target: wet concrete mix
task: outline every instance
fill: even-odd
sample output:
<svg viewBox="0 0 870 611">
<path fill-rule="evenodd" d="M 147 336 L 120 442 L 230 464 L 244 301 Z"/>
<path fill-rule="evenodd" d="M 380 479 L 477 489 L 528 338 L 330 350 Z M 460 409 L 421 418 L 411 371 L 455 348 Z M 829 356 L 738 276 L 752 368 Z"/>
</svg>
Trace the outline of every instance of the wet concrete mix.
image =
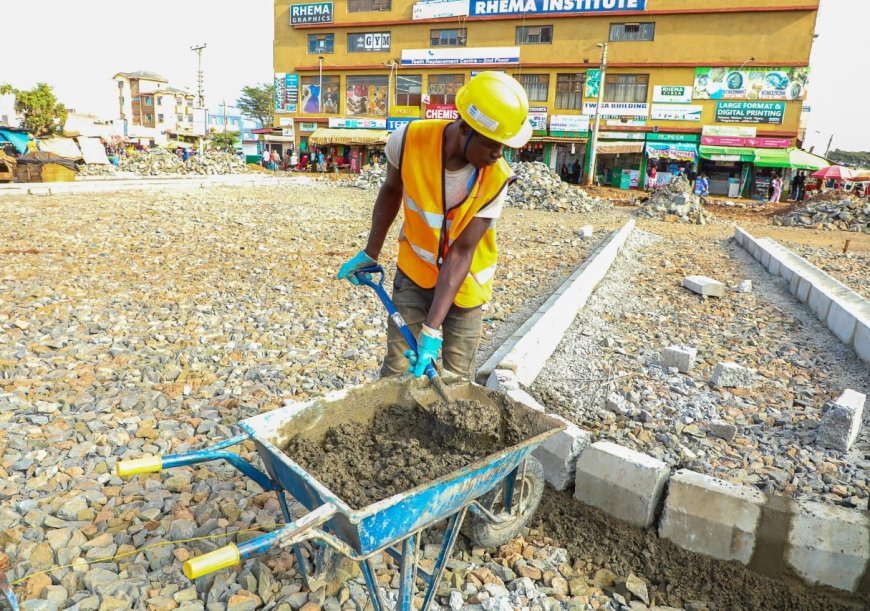
<svg viewBox="0 0 870 611">
<path fill-rule="evenodd" d="M 330 427 L 319 443 L 300 436 L 293 438 L 284 452 L 351 506 L 358 509 L 438 478 L 512 445 L 533 435 L 512 419 L 509 411 L 498 406 L 470 400 L 442 401 L 425 407 L 394 405 L 379 411 L 371 423 L 346 422 Z"/>
</svg>

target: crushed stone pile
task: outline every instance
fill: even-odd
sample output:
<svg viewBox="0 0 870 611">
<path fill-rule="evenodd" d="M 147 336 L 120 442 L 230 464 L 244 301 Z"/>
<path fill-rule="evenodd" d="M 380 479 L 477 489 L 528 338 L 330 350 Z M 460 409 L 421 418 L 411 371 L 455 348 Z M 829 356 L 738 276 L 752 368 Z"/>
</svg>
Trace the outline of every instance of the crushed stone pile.
<svg viewBox="0 0 870 611">
<path fill-rule="evenodd" d="M 111 176 L 127 173 L 143 176 L 178 175 L 218 175 L 247 173 L 251 171 L 245 163 L 234 154 L 217 151 L 208 151 L 199 153 L 184 161 L 170 150 L 158 148 L 122 159 L 119 166 L 92 164 L 85 164 L 79 167 L 79 176 Z"/>
<path fill-rule="evenodd" d="M 517 208 L 529 210 L 563 211 L 572 212 L 590 212 L 595 209 L 601 210 L 613 208 L 609 202 L 592 196 L 582 189 L 565 184 L 558 175 L 542 162 L 515 162 L 510 164 L 517 179 L 508 191 L 506 205 Z"/>
<path fill-rule="evenodd" d="M 700 203 L 699 197 L 693 194 L 688 180 L 678 175 L 666 185 L 655 191 L 645 201 L 641 201 L 641 205 L 634 215 L 639 216 L 701 225 L 708 224 L 713 219 L 713 215 L 707 212 Z"/>
<path fill-rule="evenodd" d="M 839 199 L 833 201 L 826 199 L 824 193 L 807 202 L 803 205 L 773 219 L 775 225 L 831 230 L 841 230 L 866 233 L 870 234 L 870 203 L 847 196 L 843 196 L 843 192 L 839 191 Z"/>
<path fill-rule="evenodd" d="M 380 165 L 371 165 L 367 164 L 362 167 L 360 173 L 350 178 L 337 181 L 342 186 L 353 187 L 368 190 L 378 190 L 386 179 L 387 169 L 386 164 Z"/>
</svg>

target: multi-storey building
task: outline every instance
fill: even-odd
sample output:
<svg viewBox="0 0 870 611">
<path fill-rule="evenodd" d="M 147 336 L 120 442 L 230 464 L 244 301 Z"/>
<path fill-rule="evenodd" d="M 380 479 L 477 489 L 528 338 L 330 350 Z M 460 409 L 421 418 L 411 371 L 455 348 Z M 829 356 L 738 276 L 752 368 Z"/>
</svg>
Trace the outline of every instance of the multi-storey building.
<svg viewBox="0 0 870 611">
<path fill-rule="evenodd" d="M 338 157 L 362 145 L 377 146 L 395 126 L 421 117 L 455 117 L 454 93 L 479 70 L 503 70 L 518 78 L 528 92 L 535 135 L 522 151 L 507 151 L 509 156 L 540 160 L 557 170 L 576 161 L 600 180 L 623 187 L 636 185 L 651 162 L 664 171 L 680 165 L 708 173 L 714 192 L 763 192 L 770 173 L 801 165 L 791 149 L 801 143 L 800 118 L 810 75 L 809 64 L 819 0 L 354 0 L 310 3 L 274 1 L 275 20 L 276 127 L 295 126 L 295 144 L 302 149 L 327 145 Z M 596 109 L 600 127 L 595 169 L 588 166 Z"/>
<path fill-rule="evenodd" d="M 204 135 L 205 121 L 204 111 L 195 107 L 193 94 L 186 90 L 170 86 L 167 80 L 158 74 L 144 71 L 128 72 L 118 72 L 113 78 L 116 84 L 118 96 L 118 118 L 124 122 L 128 138 L 156 144 L 166 143 L 169 135 L 194 136 Z"/>
<path fill-rule="evenodd" d="M 212 133 L 220 133 L 229 132 L 238 134 L 239 140 L 238 149 L 242 151 L 247 158 L 256 158 L 258 154 L 258 140 L 253 131 L 262 127 L 260 121 L 243 116 L 241 109 L 223 102 L 213 112 L 209 111 L 207 117 L 207 132 Z"/>
</svg>

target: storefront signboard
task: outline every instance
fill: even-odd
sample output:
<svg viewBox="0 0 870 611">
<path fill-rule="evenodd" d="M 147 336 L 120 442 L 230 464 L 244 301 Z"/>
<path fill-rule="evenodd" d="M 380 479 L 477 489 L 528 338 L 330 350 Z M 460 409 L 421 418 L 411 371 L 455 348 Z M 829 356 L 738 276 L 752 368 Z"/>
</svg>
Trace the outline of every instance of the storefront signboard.
<svg viewBox="0 0 870 611">
<path fill-rule="evenodd" d="M 547 131 L 547 124 L 548 108 L 545 106 L 530 106 L 529 108 L 528 119 L 533 128 L 534 131 Z"/>
<path fill-rule="evenodd" d="M 646 140 L 649 141 L 676 142 L 685 142 L 698 143 L 700 140 L 700 135 L 696 134 L 660 133 L 662 132 L 651 132 L 646 134 Z"/>
<path fill-rule="evenodd" d="M 646 119 L 633 119 L 626 117 L 619 119 L 609 119 L 605 122 L 607 126 L 616 127 L 644 127 L 646 124 Z"/>
<path fill-rule="evenodd" d="M 418 119 L 415 118 L 398 117 L 387 117 L 386 129 L 392 133 L 404 125 L 405 125 Z"/>
<path fill-rule="evenodd" d="M 548 14 L 569 13 L 604 13 L 618 11 L 644 11 L 646 7 L 646 0 L 469 0 L 471 16 L 508 15 Z"/>
<path fill-rule="evenodd" d="M 337 118 L 329 118 L 328 125 L 331 128 L 371 129 L 386 129 L 386 119 L 363 119 L 339 117 Z"/>
<path fill-rule="evenodd" d="M 653 104 L 651 108 L 651 112 L 650 119 L 655 120 L 684 121 L 701 122 L 703 107 L 699 105 L 665 104 Z"/>
<path fill-rule="evenodd" d="M 427 104 L 425 107 L 424 118 L 429 119 L 440 119 L 455 120 L 460 116 L 455 105 L 451 104 Z"/>
<path fill-rule="evenodd" d="M 350 34 L 348 38 L 348 51 L 358 52 L 363 51 L 367 52 L 386 51 L 390 51 L 391 40 L 391 36 L 390 32 L 368 32 L 366 33 L 360 33 Z"/>
<path fill-rule="evenodd" d="M 805 99 L 810 69 L 806 67 L 783 68 L 746 66 L 742 68 L 696 68 L 693 95 L 694 99 L 729 100 L 801 100 Z"/>
<path fill-rule="evenodd" d="M 469 13 L 469 4 L 468 0 L 457 0 L 425 1 L 426 0 L 414 3 L 412 10 L 412 20 L 443 18 L 448 17 L 467 16 Z"/>
<path fill-rule="evenodd" d="M 274 78 L 274 110 L 279 113 L 284 112 L 284 101 L 286 93 L 286 73 L 275 73 Z"/>
<path fill-rule="evenodd" d="M 472 65 L 495 64 L 519 64 L 520 52 L 519 47 L 480 47 L 476 48 L 415 49 L 403 49 L 401 56 L 401 65 L 407 66 L 426 65 Z"/>
<path fill-rule="evenodd" d="M 662 86 L 655 86 L 653 89 L 653 95 L 652 102 L 658 102 L 676 104 L 690 104 L 692 100 L 692 86 L 664 85 Z"/>
<path fill-rule="evenodd" d="M 694 161 L 697 157 L 697 146 L 693 143 L 681 143 L 677 142 L 669 143 L 666 142 L 660 143 L 647 142 L 646 149 L 648 157 L 682 160 L 689 160 Z"/>
<path fill-rule="evenodd" d="M 298 74 L 285 74 L 284 103 L 284 112 L 291 113 L 296 113 L 297 111 L 299 96 L 299 90 L 300 78 Z"/>
<path fill-rule="evenodd" d="M 390 110 L 392 115 L 396 117 L 419 118 L 420 114 L 420 106 L 405 106 L 395 105 L 397 106 L 392 106 Z"/>
<path fill-rule="evenodd" d="M 314 132 L 318 128 L 318 124 L 315 122 L 298 122 L 298 128 L 300 132 Z"/>
<path fill-rule="evenodd" d="M 279 125 L 280 127 L 284 127 L 293 126 L 293 118 L 289 118 L 283 117 L 279 119 Z"/>
<path fill-rule="evenodd" d="M 716 103 L 715 121 L 720 122 L 752 123 L 765 124 L 781 124 L 784 118 L 786 102 L 734 102 L 724 101 Z"/>
<path fill-rule="evenodd" d="M 291 123 L 289 126 L 285 127 L 282 128 L 282 136 L 291 138 L 295 138 L 295 131 L 291 121 Z"/>
<path fill-rule="evenodd" d="M 649 104 L 645 103 L 636 103 L 604 102 L 599 115 L 604 118 L 635 117 L 641 117 L 646 118 L 649 113 Z M 597 103 L 591 102 L 584 102 L 583 109 L 583 114 L 594 116 L 596 111 Z"/>
<path fill-rule="evenodd" d="M 729 136 L 749 138 L 755 137 L 757 133 L 757 128 L 753 126 L 709 125 L 702 126 L 702 135 L 707 136 Z"/>
<path fill-rule="evenodd" d="M 549 120 L 549 126 L 551 135 L 557 135 L 556 132 L 575 133 L 585 133 L 589 131 L 589 117 L 585 115 L 550 115 Z"/>
<path fill-rule="evenodd" d="M 584 86 L 584 96 L 587 98 L 596 99 L 599 95 L 601 79 L 601 69 L 589 69 L 586 73 L 586 78 Z"/>
<path fill-rule="evenodd" d="M 642 132 L 617 132 L 601 131 L 599 134 L 599 139 L 630 140 L 644 140 L 646 135 Z"/>
<path fill-rule="evenodd" d="M 291 25 L 295 25 L 325 23 L 332 23 L 333 19 L 333 2 L 317 2 L 319 3 L 290 4 L 290 21 Z"/>
<path fill-rule="evenodd" d="M 789 138 L 765 137 L 754 137 L 750 138 L 746 137 L 724 136 L 701 136 L 701 143 L 705 145 L 742 147 L 759 148 L 790 148 L 793 144 L 793 140 Z"/>
</svg>

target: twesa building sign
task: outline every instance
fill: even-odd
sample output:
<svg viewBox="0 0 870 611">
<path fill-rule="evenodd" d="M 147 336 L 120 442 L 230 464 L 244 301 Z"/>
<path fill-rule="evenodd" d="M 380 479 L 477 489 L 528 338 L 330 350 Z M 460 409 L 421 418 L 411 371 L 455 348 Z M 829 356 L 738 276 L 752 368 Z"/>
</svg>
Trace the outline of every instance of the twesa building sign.
<svg viewBox="0 0 870 611">
<path fill-rule="evenodd" d="M 318 2 L 320 3 L 290 4 L 290 21 L 291 25 L 329 23 L 333 23 L 333 2 Z"/>
<path fill-rule="evenodd" d="M 470 6 L 469 15 L 474 16 L 528 14 L 579 13 L 599 13 L 617 11 L 641 11 L 646 9 L 646 0 L 470 0 Z"/>
<path fill-rule="evenodd" d="M 715 121 L 719 122 L 769 124 L 781 124 L 784 118 L 786 102 L 716 102 Z"/>
</svg>

